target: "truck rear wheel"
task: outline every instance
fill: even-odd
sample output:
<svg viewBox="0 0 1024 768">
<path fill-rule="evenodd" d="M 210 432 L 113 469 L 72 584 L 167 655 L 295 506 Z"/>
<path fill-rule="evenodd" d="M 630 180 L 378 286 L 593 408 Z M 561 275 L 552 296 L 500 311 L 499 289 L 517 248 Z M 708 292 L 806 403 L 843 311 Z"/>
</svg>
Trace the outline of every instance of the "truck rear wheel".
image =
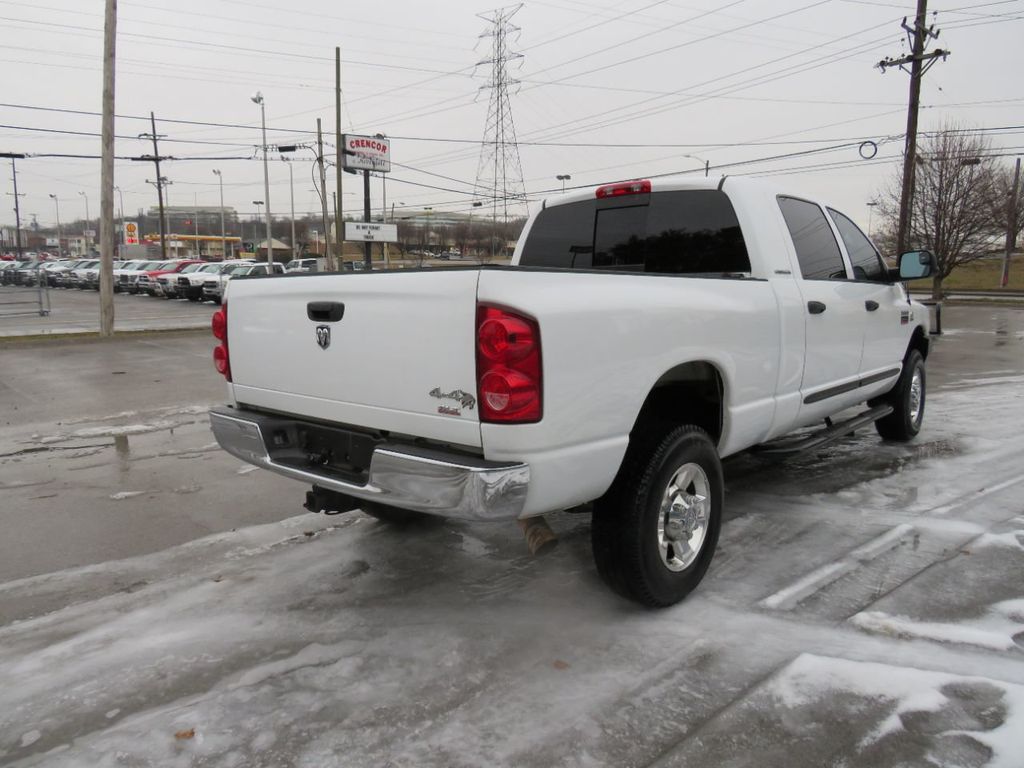
<svg viewBox="0 0 1024 768">
<path fill-rule="evenodd" d="M 901 375 L 896 385 L 885 401 L 895 409 L 892 413 L 875 422 L 877 432 L 883 439 L 904 442 L 908 441 L 919 433 L 923 419 L 925 406 L 926 380 L 924 359 L 918 349 L 913 349 L 908 352 Z"/>
<path fill-rule="evenodd" d="M 707 433 L 694 425 L 652 430 L 632 442 L 617 479 L 608 493 L 594 505 L 591 534 L 593 554 L 600 577 L 618 594 L 650 607 L 665 607 L 678 602 L 699 585 L 711 562 L 720 532 L 725 482 L 716 448 Z"/>
</svg>

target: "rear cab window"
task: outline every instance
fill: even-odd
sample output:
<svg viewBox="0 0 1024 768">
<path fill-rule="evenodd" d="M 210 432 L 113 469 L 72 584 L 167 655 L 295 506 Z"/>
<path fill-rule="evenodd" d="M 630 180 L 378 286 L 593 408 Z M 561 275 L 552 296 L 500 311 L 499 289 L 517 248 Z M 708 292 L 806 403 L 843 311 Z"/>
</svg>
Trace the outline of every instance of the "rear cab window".
<svg viewBox="0 0 1024 768">
<path fill-rule="evenodd" d="M 527 236 L 519 262 L 521 266 L 713 277 L 747 277 L 751 270 L 747 249 L 735 211 L 727 195 L 719 190 L 662 191 L 618 198 L 587 200 L 553 206 L 539 213 Z"/>
</svg>

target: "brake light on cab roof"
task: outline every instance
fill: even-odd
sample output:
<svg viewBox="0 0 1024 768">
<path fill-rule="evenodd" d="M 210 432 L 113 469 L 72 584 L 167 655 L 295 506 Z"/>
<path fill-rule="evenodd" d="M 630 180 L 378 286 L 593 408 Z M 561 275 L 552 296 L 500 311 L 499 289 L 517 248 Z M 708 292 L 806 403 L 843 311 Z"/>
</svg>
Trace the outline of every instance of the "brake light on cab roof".
<svg viewBox="0 0 1024 768">
<path fill-rule="evenodd" d="M 597 188 L 596 193 L 596 199 L 602 199 L 640 194 L 646 194 L 652 191 L 651 180 L 636 180 L 627 182 L 605 185 Z"/>
</svg>

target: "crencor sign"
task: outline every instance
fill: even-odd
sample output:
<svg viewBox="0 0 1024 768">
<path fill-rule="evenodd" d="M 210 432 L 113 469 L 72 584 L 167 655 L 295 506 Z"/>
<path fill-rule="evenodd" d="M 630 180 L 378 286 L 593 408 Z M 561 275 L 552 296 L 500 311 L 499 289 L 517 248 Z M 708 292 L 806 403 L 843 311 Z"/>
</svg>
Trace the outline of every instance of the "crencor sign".
<svg viewBox="0 0 1024 768">
<path fill-rule="evenodd" d="M 343 134 L 342 139 L 343 148 L 342 161 L 342 167 L 348 170 L 365 170 L 385 173 L 390 172 L 390 140 L 384 137 Z"/>
</svg>

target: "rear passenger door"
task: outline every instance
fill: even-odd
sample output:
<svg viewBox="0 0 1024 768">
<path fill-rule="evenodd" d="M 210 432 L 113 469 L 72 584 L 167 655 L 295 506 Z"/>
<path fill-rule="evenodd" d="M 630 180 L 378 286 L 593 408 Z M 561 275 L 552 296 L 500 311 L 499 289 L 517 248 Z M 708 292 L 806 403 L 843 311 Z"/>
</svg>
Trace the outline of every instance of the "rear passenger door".
<svg viewBox="0 0 1024 768">
<path fill-rule="evenodd" d="M 848 278 L 846 265 L 831 226 L 822 208 L 815 203 L 792 197 L 779 196 L 778 201 L 791 237 L 800 271 L 797 281 L 804 303 L 806 334 L 803 377 L 801 387 L 803 411 L 832 412 L 838 404 L 851 399 L 845 394 L 856 388 L 859 375 L 866 313 L 857 295 L 859 289 Z"/>
</svg>

